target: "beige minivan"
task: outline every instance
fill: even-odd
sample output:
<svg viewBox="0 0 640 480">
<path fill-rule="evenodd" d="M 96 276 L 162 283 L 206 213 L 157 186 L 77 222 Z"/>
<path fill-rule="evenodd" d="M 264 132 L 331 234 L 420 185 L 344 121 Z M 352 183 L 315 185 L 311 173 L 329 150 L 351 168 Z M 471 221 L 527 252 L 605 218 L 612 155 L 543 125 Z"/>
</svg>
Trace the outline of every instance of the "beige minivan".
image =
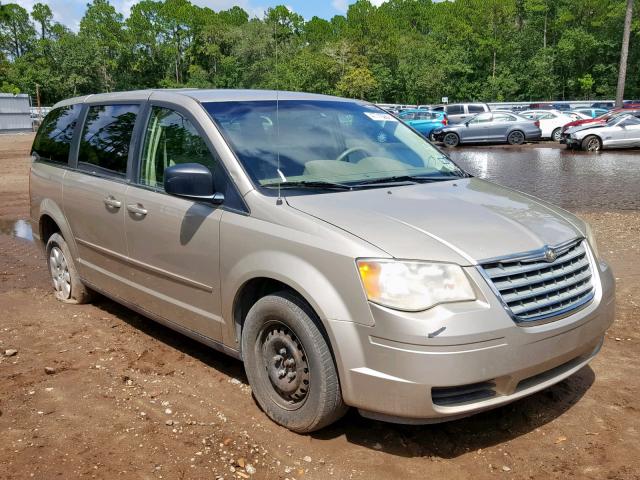
<svg viewBox="0 0 640 480">
<path fill-rule="evenodd" d="M 139 91 L 86 96 L 59 102 L 43 122 L 33 144 L 30 180 L 32 228 L 44 247 L 56 297 L 65 302 L 86 303 L 96 291 L 182 333 L 242 360 L 255 398 L 267 416 L 297 433 L 317 430 L 340 418 L 351 405 L 365 416 L 394 422 L 425 423 L 461 417 L 511 402 L 552 385 L 579 370 L 595 356 L 614 317 L 614 280 L 609 266 L 600 258 L 589 226 L 566 211 L 521 193 L 470 176 L 411 128 L 369 103 L 327 96 L 274 91 L 188 90 Z"/>
</svg>

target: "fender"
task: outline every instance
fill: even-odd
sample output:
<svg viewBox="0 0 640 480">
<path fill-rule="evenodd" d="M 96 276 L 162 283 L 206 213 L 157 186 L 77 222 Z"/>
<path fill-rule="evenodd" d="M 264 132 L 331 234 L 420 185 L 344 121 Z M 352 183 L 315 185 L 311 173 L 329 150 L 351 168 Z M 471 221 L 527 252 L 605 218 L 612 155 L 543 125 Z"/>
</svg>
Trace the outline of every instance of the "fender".
<svg viewBox="0 0 640 480">
<path fill-rule="evenodd" d="M 238 293 L 252 279 L 263 277 L 279 281 L 296 291 L 313 309 L 322 323 L 332 345 L 336 343 L 330 321 L 355 322 L 370 325 L 374 324 L 372 314 L 357 274 L 355 262 L 353 264 L 353 274 L 342 283 L 342 291 L 320 270 L 304 259 L 283 251 L 258 251 L 243 257 L 232 267 L 223 280 L 222 287 L 222 298 L 223 318 L 227 319 L 224 335 L 224 343 L 231 348 L 240 349 L 239 329 L 234 320 L 233 311 Z M 333 349 L 339 371 L 343 370 L 339 349 Z M 349 304 L 343 300 L 350 297 Z M 353 300 L 361 296 L 361 301 Z M 345 262 L 350 262 L 345 256 Z"/>
</svg>

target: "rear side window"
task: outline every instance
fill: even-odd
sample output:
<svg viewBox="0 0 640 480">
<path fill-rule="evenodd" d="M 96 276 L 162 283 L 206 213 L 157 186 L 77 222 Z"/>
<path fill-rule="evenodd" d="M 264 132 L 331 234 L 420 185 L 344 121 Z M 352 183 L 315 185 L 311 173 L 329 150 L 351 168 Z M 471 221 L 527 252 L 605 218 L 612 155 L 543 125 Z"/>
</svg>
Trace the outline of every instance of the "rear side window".
<svg viewBox="0 0 640 480">
<path fill-rule="evenodd" d="M 126 175 L 127 161 L 131 139 L 139 107 L 138 105 L 131 105 L 120 104 L 116 105 L 99 105 L 89 107 L 82 133 L 79 154 L 79 163 L 89 164 L 120 175 Z"/>
<path fill-rule="evenodd" d="M 450 105 L 446 107 L 446 110 L 447 114 L 451 115 L 462 114 L 464 113 L 464 110 L 463 105 Z"/>
<path fill-rule="evenodd" d="M 468 104 L 468 109 L 469 113 L 480 113 L 485 111 L 485 109 L 483 105 L 471 104 L 469 106 Z"/>
<path fill-rule="evenodd" d="M 81 105 L 71 105 L 54 109 L 47 115 L 39 129 L 33 144 L 32 152 L 42 159 L 57 163 L 67 164 L 74 131 L 76 126 L 79 113 L 81 109 Z"/>
<path fill-rule="evenodd" d="M 496 122 L 500 122 L 515 121 L 516 119 L 515 117 L 505 113 L 495 113 L 493 116 L 493 121 Z"/>
</svg>

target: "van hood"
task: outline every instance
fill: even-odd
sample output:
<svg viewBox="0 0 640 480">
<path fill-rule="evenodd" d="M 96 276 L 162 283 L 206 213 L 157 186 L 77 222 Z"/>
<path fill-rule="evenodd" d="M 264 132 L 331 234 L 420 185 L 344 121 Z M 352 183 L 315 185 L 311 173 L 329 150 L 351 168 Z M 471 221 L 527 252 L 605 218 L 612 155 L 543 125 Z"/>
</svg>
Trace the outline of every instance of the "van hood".
<svg viewBox="0 0 640 480">
<path fill-rule="evenodd" d="M 291 207 L 329 223 L 362 239 L 397 258 L 454 262 L 463 265 L 472 265 L 486 259 L 539 249 L 547 245 L 553 246 L 582 236 L 577 218 L 568 213 L 521 193 L 475 178 L 452 181 L 295 196 L 287 196 L 286 201 Z"/>
</svg>

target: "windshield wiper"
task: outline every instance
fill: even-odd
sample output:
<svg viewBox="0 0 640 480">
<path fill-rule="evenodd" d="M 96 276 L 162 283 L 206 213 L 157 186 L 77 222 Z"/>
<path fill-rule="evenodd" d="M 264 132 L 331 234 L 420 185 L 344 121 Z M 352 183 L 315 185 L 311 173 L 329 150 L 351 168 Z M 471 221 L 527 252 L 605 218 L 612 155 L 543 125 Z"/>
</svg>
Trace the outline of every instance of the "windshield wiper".
<svg viewBox="0 0 640 480">
<path fill-rule="evenodd" d="M 399 175 L 368 180 L 354 185 L 358 187 L 365 187 L 369 185 L 381 184 L 408 183 L 408 182 L 415 183 L 425 183 L 452 180 L 458 178 L 463 178 L 463 177 L 456 175 L 422 176 L 416 175 Z"/>
<path fill-rule="evenodd" d="M 260 186 L 271 188 L 277 188 L 278 186 L 282 189 L 298 188 L 319 189 L 328 189 L 351 190 L 355 187 L 349 185 L 333 182 L 318 180 L 302 180 L 300 181 L 274 182 L 263 184 Z"/>
</svg>

